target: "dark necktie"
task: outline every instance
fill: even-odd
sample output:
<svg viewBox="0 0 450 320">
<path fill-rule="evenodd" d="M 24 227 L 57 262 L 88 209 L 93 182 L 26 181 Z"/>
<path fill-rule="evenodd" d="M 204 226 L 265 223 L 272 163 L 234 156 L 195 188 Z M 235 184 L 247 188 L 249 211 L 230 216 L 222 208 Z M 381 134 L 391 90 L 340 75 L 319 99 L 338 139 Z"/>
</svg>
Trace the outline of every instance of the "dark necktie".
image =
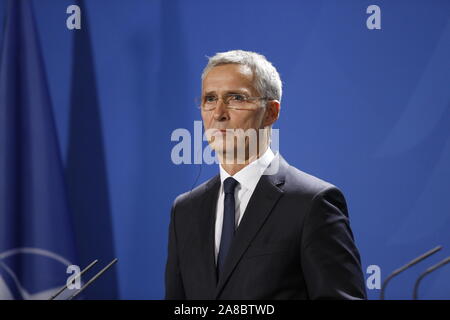
<svg viewBox="0 0 450 320">
<path fill-rule="evenodd" d="M 235 198 L 234 194 L 235 188 L 238 184 L 238 181 L 231 177 L 229 177 L 223 181 L 223 187 L 225 195 L 224 199 L 224 203 L 223 222 L 221 238 L 220 247 L 217 260 L 217 274 L 219 278 L 225 263 L 225 259 L 228 253 L 234 235 L 235 229 Z"/>
</svg>

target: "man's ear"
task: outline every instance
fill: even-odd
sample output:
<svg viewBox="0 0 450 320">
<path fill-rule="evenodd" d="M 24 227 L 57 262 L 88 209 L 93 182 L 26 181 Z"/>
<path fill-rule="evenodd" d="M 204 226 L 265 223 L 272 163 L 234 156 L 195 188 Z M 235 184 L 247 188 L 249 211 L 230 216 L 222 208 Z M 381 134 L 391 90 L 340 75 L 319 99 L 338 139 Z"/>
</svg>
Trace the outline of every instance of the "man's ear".
<svg viewBox="0 0 450 320">
<path fill-rule="evenodd" d="M 280 102 L 277 100 L 268 100 L 266 106 L 266 111 L 263 126 L 265 126 L 263 127 L 270 126 L 279 118 L 280 108 Z"/>
</svg>

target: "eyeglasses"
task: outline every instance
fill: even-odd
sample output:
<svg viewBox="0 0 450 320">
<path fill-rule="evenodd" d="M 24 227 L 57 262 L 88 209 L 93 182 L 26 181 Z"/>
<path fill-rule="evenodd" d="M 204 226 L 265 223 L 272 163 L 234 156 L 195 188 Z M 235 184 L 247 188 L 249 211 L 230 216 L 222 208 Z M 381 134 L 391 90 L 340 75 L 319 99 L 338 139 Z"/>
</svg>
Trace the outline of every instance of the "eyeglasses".
<svg viewBox="0 0 450 320">
<path fill-rule="evenodd" d="M 230 93 L 222 96 L 222 100 L 225 105 L 227 109 L 242 110 L 252 110 L 260 107 L 254 103 L 255 101 L 266 100 L 272 100 L 267 97 L 249 97 L 244 94 L 238 94 Z M 206 95 L 201 98 L 197 99 L 197 106 L 205 111 L 210 111 L 215 109 L 217 105 L 219 98 L 215 95 Z"/>
</svg>

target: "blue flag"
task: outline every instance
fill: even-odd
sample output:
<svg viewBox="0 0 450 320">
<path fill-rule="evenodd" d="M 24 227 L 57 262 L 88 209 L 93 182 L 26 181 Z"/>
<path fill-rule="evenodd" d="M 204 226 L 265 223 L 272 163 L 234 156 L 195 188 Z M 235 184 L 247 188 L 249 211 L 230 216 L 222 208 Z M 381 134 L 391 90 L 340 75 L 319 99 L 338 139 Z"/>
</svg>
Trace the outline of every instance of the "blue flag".
<svg viewBox="0 0 450 320">
<path fill-rule="evenodd" d="M 75 263 L 75 242 L 67 202 L 62 163 L 42 56 L 31 1 L 13 0 L 8 3 L 5 29 L 0 55 L 0 299 L 46 299 L 59 287 L 66 283 L 68 266 Z"/>
</svg>

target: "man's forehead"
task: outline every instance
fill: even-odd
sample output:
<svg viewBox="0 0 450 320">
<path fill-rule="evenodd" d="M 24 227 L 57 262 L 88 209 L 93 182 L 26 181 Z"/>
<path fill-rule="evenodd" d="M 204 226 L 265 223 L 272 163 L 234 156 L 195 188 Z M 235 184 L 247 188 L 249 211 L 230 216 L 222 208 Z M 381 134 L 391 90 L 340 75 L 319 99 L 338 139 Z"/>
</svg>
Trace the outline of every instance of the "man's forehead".
<svg viewBox="0 0 450 320">
<path fill-rule="evenodd" d="M 240 88 L 243 89 L 248 88 L 246 89 L 253 90 L 253 80 L 252 73 L 251 69 L 247 66 L 238 64 L 226 64 L 213 67 L 207 74 L 204 79 L 202 83 L 202 88 L 209 91 L 224 90 L 232 90 Z"/>
</svg>

